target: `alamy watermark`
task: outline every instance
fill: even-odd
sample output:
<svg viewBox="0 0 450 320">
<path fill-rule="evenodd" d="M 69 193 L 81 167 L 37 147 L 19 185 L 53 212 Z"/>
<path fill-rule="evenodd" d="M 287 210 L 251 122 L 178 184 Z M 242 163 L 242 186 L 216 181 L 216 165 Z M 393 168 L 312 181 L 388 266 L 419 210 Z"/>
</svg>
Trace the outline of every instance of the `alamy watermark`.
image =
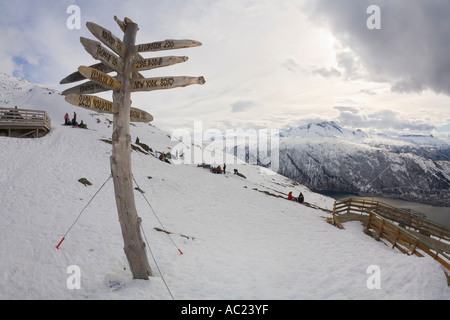
<svg viewBox="0 0 450 320">
<path fill-rule="evenodd" d="M 366 273 L 371 275 L 366 279 L 366 285 L 369 290 L 377 289 L 381 289 L 381 268 L 377 265 L 371 265 L 366 268 Z M 66 285 L 69 290 L 77 290 L 81 289 L 81 270 L 79 266 L 75 265 L 68 266 L 66 272 L 71 275 L 67 278 Z"/>
<path fill-rule="evenodd" d="M 68 265 L 66 272 L 70 275 L 66 281 L 66 285 L 69 290 L 77 289 L 77 290 L 81 289 L 81 271 L 79 266 L 75 265 L 70 265 L 69 267 Z"/>
<path fill-rule="evenodd" d="M 66 21 L 66 25 L 69 30 L 72 30 L 77 29 L 77 30 L 81 29 L 81 11 L 79 6 L 75 5 L 71 5 L 67 8 L 66 13 L 70 15 Z"/>
<path fill-rule="evenodd" d="M 370 275 L 366 282 L 366 284 L 367 288 L 371 290 L 376 289 L 381 289 L 381 270 L 379 266 L 377 265 L 371 265 L 366 269 L 366 273 Z"/>
<path fill-rule="evenodd" d="M 177 164 L 241 164 L 245 163 L 249 164 L 260 165 L 276 173 L 279 168 L 279 129 L 226 129 L 224 132 L 215 128 L 209 128 L 204 130 L 202 121 L 195 121 L 193 131 L 189 129 L 178 129 L 173 131 L 171 135 L 171 140 L 180 142 L 171 150 L 172 163 Z"/>
<path fill-rule="evenodd" d="M 381 28 L 381 10 L 379 6 L 375 5 L 371 5 L 367 8 L 366 13 L 370 15 L 366 21 L 366 25 L 369 30 L 380 30 Z"/>
<path fill-rule="evenodd" d="M 371 5 L 367 7 L 366 13 L 371 15 L 366 19 L 366 25 L 368 29 L 373 30 L 377 29 L 377 30 L 381 29 L 381 10 L 379 6 L 375 5 Z M 75 5 L 71 5 L 67 7 L 66 13 L 70 15 L 66 21 L 66 25 L 68 29 L 72 30 L 77 29 L 77 30 L 81 29 L 81 10 L 79 6 Z"/>
</svg>

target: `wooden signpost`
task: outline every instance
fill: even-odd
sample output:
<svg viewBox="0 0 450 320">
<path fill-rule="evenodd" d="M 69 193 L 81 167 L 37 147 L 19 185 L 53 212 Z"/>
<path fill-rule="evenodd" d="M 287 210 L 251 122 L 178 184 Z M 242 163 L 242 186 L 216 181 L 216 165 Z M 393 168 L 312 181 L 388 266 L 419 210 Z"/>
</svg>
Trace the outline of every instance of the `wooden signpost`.
<svg viewBox="0 0 450 320">
<path fill-rule="evenodd" d="M 60 84 L 67 84 L 80 81 L 85 80 L 85 77 L 81 75 L 78 71 L 76 71 L 62 80 L 61 80 Z M 104 72 L 105 73 L 109 73 L 114 71 L 112 68 L 108 67 L 104 64 L 103 63 L 99 63 L 97 64 L 89 66 L 91 67 Z"/>
<path fill-rule="evenodd" d="M 137 46 L 137 52 L 149 52 L 169 50 L 185 48 L 197 47 L 202 45 L 202 43 L 197 41 L 191 40 L 163 40 L 165 41 L 151 42 L 153 43 L 142 44 Z"/>
<path fill-rule="evenodd" d="M 78 71 L 61 80 L 60 84 L 68 84 L 86 79 L 91 80 L 66 90 L 62 94 L 66 96 L 66 101 L 76 106 L 114 115 L 112 139 L 112 155 L 110 161 L 112 175 L 114 183 L 115 197 L 124 243 L 124 250 L 134 279 L 148 279 L 152 274 L 140 229 L 140 219 L 137 214 L 134 198 L 133 180 L 131 166 L 131 145 L 130 122 L 149 122 L 154 119 L 150 114 L 142 110 L 131 107 L 131 93 L 139 91 L 149 91 L 182 87 L 194 84 L 205 84 L 204 77 L 182 77 L 178 76 L 170 77 L 146 78 L 139 72 L 168 66 L 187 61 L 188 57 L 177 57 L 173 56 L 152 58 L 145 59 L 138 53 L 196 47 L 201 45 L 199 41 L 189 40 L 167 40 L 138 45 L 134 45 L 139 25 L 126 17 L 123 22 L 115 16 L 115 20 L 124 34 L 122 41 L 108 30 L 92 22 L 87 22 L 86 26 L 100 42 L 81 37 L 80 41 L 88 53 L 101 62 L 94 65 L 78 67 Z M 113 94 L 113 102 L 91 95 L 92 94 L 111 90 Z M 116 76 L 109 76 L 110 72 L 117 72 Z"/>
<path fill-rule="evenodd" d="M 121 82 L 103 72 L 93 68 L 84 66 L 80 66 L 78 70 L 84 77 L 89 79 L 106 88 L 108 88 L 112 90 L 120 90 L 121 88 Z"/>
<path fill-rule="evenodd" d="M 205 82 L 204 77 L 163 77 L 159 78 L 147 78 L 135 80 L 132 81 L 132 92 L 143 91 L 149 91 L 165 89 L 169 89 L 177 87 L 183 87 L 194 84 L 204 84 Z"/>
<path fill-rule="evenodd" d="M 188 57 L 178 57 L 171 56 L 167 57 L 163 57 L 146 59 L 140 59 L 135 61 L 134 68 L 137 71 L 151 70 L 152 69 L 164 67 L 172 65 L 179 63 L 186 62 L 188 59 Z"/>
<path fill-rule="evenodd" d="M 66 101 L 71 104 L 80 107 L 96 111 L 103 113 L 114 114 L 119 112 L 119 105 L 110 101 L 94 96 L 86 95 L 70 94 L 65 97 Z M 130 122 L 149 122 L 153 121 L 153 116 L 146 112 L 142 110 L 135 108 L 130 108 Z"/>
<path fill-rule="evenodd" d="M 117 113 L 119 109 L 119 105 L 112 102 L 95 96 L 85 95 L 74 94 L 70 94 L 65 97 L 66 101 L 71 104 L 80 107 L 104 113 L 112 114 Z"/>
<path fill-rule="evenodd" d="M 81 37 L 80 41 L 87 52 L 95 59 L 102 61 L 105 65 L 109 67 L 113 70 L 122 74 L 124 65 L 123 58 L 117 56 L 113 53 L 107 49 L 102 46 L 100 42 Z"/>
</svg>

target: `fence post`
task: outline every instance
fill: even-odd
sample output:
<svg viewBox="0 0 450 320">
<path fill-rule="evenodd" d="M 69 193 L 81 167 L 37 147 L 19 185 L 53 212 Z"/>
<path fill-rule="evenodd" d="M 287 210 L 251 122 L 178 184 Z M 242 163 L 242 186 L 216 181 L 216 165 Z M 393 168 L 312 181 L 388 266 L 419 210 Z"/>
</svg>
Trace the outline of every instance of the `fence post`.
<svg viewBox="0 0 450 320">
<path fill-rule="evenodd" d="M 335 214 L 336 210 L 337 200 L 334 202 L 333 213 L 333 224 L 335 220 Z"/>
</svg>

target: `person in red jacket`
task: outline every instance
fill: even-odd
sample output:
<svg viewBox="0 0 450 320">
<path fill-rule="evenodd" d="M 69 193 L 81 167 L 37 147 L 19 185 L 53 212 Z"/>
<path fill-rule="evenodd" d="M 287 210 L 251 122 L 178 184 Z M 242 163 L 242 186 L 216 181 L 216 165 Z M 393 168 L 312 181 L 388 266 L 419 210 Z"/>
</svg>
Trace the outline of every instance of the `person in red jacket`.
<svg viewBox="0 0 450 320">
<path fill-rule="evenodd" d="M 68 123 L 69 116 L 67 112 L 64 117 L 65 123 L 66 126 Z"/>
<path fill-rule="evenodd" d="M 292 196 L 292 192 L 289 192 L 288 196 L 288 200 L 294 201 L 297 202 L 297 198 L 296 198 Z"/>
</svg>

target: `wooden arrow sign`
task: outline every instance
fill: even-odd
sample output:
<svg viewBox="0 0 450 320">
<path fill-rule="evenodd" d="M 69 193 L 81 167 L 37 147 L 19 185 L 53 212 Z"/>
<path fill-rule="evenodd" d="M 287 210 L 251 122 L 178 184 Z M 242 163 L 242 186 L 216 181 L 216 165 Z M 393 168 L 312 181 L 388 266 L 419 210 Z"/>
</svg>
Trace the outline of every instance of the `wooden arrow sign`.
<svg viewBox="0 0 450 320">
<path fill-rule="evenodd" d="M 141 71 L 164 67 L 172 65 L 179 63 L 182 63 L 188 60 L 188 57 L 179 57 L 172 56 L 168 57 L 162 57 L 136 60 L 134 64 L 134 67 L 136 71 Z"/>
<path fill-rule="evenodd" d="M 126 56 L 126 48 L 122 41 L 114 35 L 108 30 L 96 24 L 91 22 L 87 22 L 86 25 L 93 35 L 107 46 L 122 58 Z"/>
<path fill-rule="evenodd" d="M 80 66 L 78 70 L 83 76 L 93 81 L 102 86 L 111 90 L 120 90 L 121 86 L 121 82 L 114 78 L 96 69 L 89 67 L 84 66 Z"/>
<path fill-rule="evenodd" d="M 99 112 L 112 114 L 117 113 L 119 109 L 119 105 L 104 99 L 94 96 L 74 94 L 70 94 L 65 97 L 65 99 L 67 102 L 73 105 L 87 109 L 94 110 Z"/>
<path fill-rule="evenodd" d="M 87 79 L 77 71 L 76 71 L 60 81 L 60 84 L 67 84 L 80 81 Z M 102 63 L 97 63 L 99 64 L 91 65 L 90 67 L 101 71 L 105 73 L 109 73 L 114 71 L 113 69 L 109 67 Z"/>
<path fill-rule="evenodd" d="M 176 49 L 196 47 L 202 45 L 202 43 L 194 40 L 169 40 L 171 39 L 167 40 L 155 42 L 145 44 L 141 44 L 137 46 L 137 52 L 150 52 Z"/>
<path fill-rule="evenodd" d="M 107 88 L 101 85 L 100 85 L 93 81 L 88 81 L 86 82 L 71 88 L 64 90 L 61 94 L 65 96 L 71 94 L 91 94 L 103 92 L 110 90 L 112 89 L 108 88 Z"/>
<path fill-rule="evenodd" d="M 123 71 L 124 63 L 122 58 L 118 57 L 107 49 L 102 46 L 100 42 L 89 39 L 80 36 L 80 41 L 85 49 L 93 58 L 101 61 L 116 72 L 120 73 Z"/>
<path fill-rule="evenodd" d="M 153 116 L 146 112 L 142 110 L 135 108 L 131 108 L 130 111 L 130 122 L 149 122 L 153 121 Z"/>
<path fill-rule="evenodd" d="M 133 80 L 131 86 L 132 92 L 143 91 L 149 91 L 165 89 L 169 89 L 179 87 L 183 87 L 194 84 L 204 84 L 205 80 L 204 77 L 186 77 L 182 76 L 180 77 L 170 77 L 152 78 L 148 78 L 136 80 Z"/>
<path fill-rule="evenodd" d="M 74 94 L 70 94 L 65 97 L 65 99 L 67 102 L 73 105 L 87 109 L 97 111 L 103 113 L 114 114 L 119 112 L 119 105 L 110 101 L 95 96 Z M 130 108 L 130 122 L 149 122 L 153 121 L 153 116 L 146 112 L 142 110 L 135 108 Z"/>
</svg>

